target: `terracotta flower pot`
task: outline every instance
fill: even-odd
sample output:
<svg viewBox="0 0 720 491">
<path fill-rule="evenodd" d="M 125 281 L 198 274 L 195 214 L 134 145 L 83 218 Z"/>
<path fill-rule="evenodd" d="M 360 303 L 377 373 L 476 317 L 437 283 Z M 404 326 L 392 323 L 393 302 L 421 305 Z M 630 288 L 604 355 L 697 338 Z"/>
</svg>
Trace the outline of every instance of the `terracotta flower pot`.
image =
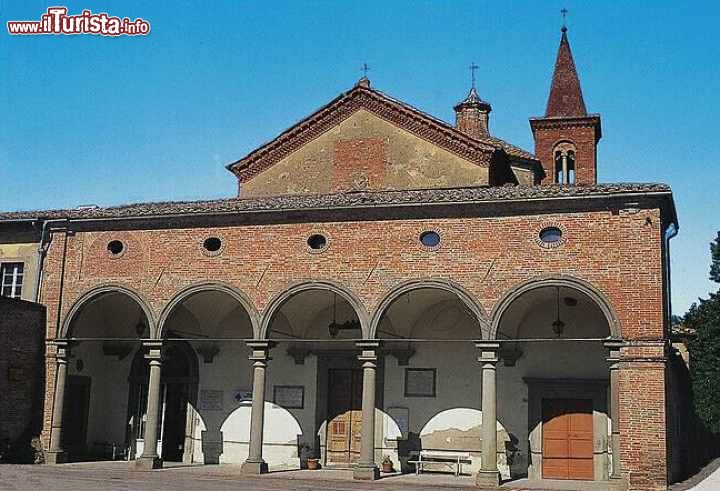
<svg viewBox="0 0 720 491">
<path fill-rule="evenodd" d="M 391 462 L 389 463 L 382 463 L 381 465 L 383 474 L 384 473 L 390 473 L 394 472 L 394 470 L 393 463 Z"/>
<path fill-rule="evenodd" d="M 319 469 L 319 459 L 315 458 L 311 458 L 307 459 L 307 466 L 308 470 L 315 470 Z"/>
</svg>

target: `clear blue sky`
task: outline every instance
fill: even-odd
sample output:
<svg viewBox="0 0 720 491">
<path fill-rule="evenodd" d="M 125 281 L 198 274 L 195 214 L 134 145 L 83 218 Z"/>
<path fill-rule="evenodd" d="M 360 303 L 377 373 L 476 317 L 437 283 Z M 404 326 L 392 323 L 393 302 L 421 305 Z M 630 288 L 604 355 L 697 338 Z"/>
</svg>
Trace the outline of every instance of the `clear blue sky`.
<svg viewBox="0 0 720 491">
<path fill-rule="evenodd" d="M 452 105 L 468 92 L 468 64 L 478 63 L 478 92 L 493 104 L 492 133 L 532 151 L 533 145 L 527 117 L 543 114 L 559 35 L 561 7 L 569 8 L 570 39 L 589 111 L 603 114 L 603 137 L 599 151 L 599 177 L 604 182 L 629 181 L 666 182 L 673 186 L 681 226 L 679 236 L 672 241 L 674 312 L 683 313 L 690 303 L 714 288 L 708 278 L 709 242 L 719 228 L 720 171 L 717 117 L 720 113 L 720 35 L 717 28 L 720 4 L 670 1 L 624 2 L 535 1 L 511 2 L 466 1 L 187 2 L 76 1 L 43 3 L 17 0 L 0 0 L 0 107 L 3 115 L 0 124 L 0 210 L 45 209 L 89 204 L 109 205 L 140 201 L 230 197 L 236 192 L 236 181 L 223 167 L 355 84 L 362 62 L 370 64 L 372 85 L 446 121 L 453 121 Z M 6 20 L 38 20 L 48 5 L 67 5 L 71 14 L 86 10 L 149 20 L 153 29 L 148 37 L 107 38 L 91 36 L 9 36 L 5 26 Z"/>
</svg>

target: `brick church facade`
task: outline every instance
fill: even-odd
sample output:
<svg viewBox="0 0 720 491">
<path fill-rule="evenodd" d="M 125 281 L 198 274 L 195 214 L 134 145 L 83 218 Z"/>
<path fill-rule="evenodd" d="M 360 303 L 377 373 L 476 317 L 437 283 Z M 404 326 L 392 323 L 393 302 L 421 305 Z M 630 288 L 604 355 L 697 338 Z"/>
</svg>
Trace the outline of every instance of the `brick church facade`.
<svg viewBox="0 0 720 491">
<path fill-rule="evenodd" d="M 450 125 L 375 89 L 367 78 L 228 168 L 239 182 L 239 197 L 224 200 L 135 204 L 117 207 L 0 214 L 0 228 L 33 228 L 38 236 L 37 298 L 47 309 L 43 438 L 47 462 L 123 457 L 144 468 L 157 468 L 165 462 L 242 463 L 241 474 L 259 474 L 271 469 L 304 468 L 316 458 L 324 468 L 352 468 L 357 479 L 377 479 L 380 462 L 387 456 L 397 471 L 410 472 L 425 458 L 428 471 L 445 456 L 483 487 L 518 478 L 605 481 L 610 489 L 663 490 L 682 463 L 682 449 L 674 445 L 677 405 L 669 371 L 669 239 L 678 227 L 671 189 L 663 184 L 598 184 L 597 146 L 601 136 L 601 117 L 587 112 L 566 34 L 563 29 L 545 115 L 529 119 L 536 146 L 532 154 L 491 135 L 490 105 L 473 89 L 456 107 L 456 125 Z"/>
</svg>

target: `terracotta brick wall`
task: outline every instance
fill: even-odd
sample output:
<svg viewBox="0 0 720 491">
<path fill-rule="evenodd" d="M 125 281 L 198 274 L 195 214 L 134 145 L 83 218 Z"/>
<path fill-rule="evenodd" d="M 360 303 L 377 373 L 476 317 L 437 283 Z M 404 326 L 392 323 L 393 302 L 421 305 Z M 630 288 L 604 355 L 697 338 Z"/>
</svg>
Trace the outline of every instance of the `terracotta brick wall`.
<svg viewBox="0 0 720 491">
<path fill-rule="evenodd" d="M 621 464 L 623 473 L 629 484 L 631 490 L 667 490 L 666 404 L 666 384 L 664 352 L 665 347 L 662 342 L 656 342 L 654 346 L 624 348 L 621 355 L 620 378 L 620 419 L 621 441 Z"/>
<path fill-rule="evenodd" d="M 343 140 L 335 142 L 333 164 L 332 183 L 331 192 L 341 192 L 362 189 L 377 189 L 382 187 L 385 179 L 385 169 L 387 158 L 386 141 L 378 138 Z"/>
<path fill-rule="evenodd" d="M 519 283 L 544 275 L 572 275 L 591 283 L 608 298 L 616 313 L 624 339 L 662 342 L 664 335 L 660 210 L 655 209 L 635 211 L 608 211 L 481 218 L 446 218 L 318 223 L 295 223 L 208 228 L 82 232 L 68 236 L 60 320 L 84 292 L 111 281 L 132 288 L 146 298 L 156 317 L 179 290 L 197 282 L 215 280 L 227 283 L 243 291 L 261 313 L 270 300 L 293 284 L 309 280 L 333 280 L 354 292 L 371 315 L 382 298 L 397 285 L 410 279 L 447 278 L 459 284 L 475 298 L 489 316 L 497 304 Z M 663 362 L 627 362 L 621 369 L 621 421 L 623 470 L 636 489 L 661 489 L 665 478 L 664 366 Z M 47 258 L 42 300 L 48 307 L 47 336 L 56 336 L 63 251 L 64 233 L 55 233 Z M 563 230 L 564 245 L 549 250 L 537 244 L 538 231 L 550 224 L 559 224 Z M 208 236 L 219 236 L 224 242 L 222 254 L 210 258 L 201 252 L 201 242 Z M 425 230 L 437 230 L 443 238 L 439 249 L 430 251 L 420 245 L 417 237 Z M 307 236 L 318 232 L 326 234 L 330 246 L 323 253 L 308 253 Z M 49 359 L 45 427 L 47 431 L 52 403 L 54 366 Z M 105 250 L 110 239 L 124 240 L 128 251 L 119 258 L 110 258 Z M 637 353 L 628 351 L 624 357 L 637 358 Z M 649 350 L 655 355 L 658 347 L 636 349 Z"/>
<path fill-rule="evenodd" d="M 42 385 L 44 381 L 43 362 L 45 311 L 43 306 L 28 302 L 0 297 L 0 416 L 0 446 L 0 454 L 4 453 L 6 443 L 12 447 L 9 457 L 24 460 L 22 454 L 28 453 L 31 438 L 39 436 L 42 428 Z"/>
<path fill-rule="evenodd" d="M 596 130 L 593 126 L 569 127 L 564 127 L 557 125 L 558 127 L 539 128 L 535 130 L 535 155 L 541 162 L 546 173 L 546 177 L 542 182 L 546 184 L 554 182 L 554 158 L 553 151 L 558 142 L 571 141 L 576 146 L 576 160 L 575 164 L 576 174 L 576 184 L 583 185 L 589 185 L 597 183 L 596 146 Z"/>
</svg>

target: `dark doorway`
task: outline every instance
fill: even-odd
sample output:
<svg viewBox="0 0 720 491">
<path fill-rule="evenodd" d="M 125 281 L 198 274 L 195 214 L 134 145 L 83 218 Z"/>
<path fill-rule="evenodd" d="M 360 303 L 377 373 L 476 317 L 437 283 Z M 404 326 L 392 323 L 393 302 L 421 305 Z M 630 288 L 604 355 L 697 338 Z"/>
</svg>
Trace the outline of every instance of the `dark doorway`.
<svg viewBox="0 0 720 491">
<path fill-rule="evenodd" d="M 327 449 L 327 465 L 350 465 L 358 462 L 360 452 L 362 428 L 362 369 L 330 369 L 328 375 L 328 414 Z"/>
<path fill-rule="evenodd" d="M 165 409 L 163 427 L 162 450 L 162 457 L 164 461 L 172 461 L 179 462 L 183 461 L 185 446 L 187 414 L 188 399 L 187 395 L 188 391 L 188 384 L 184 383 L 169 383 L 166 385 L 165 402 Z"/>
<path fill-rule="evenodd" d="M 563 479 L 594 480 L 593 451 L 593 431 L 592 400 L 586 399 L 543 399 L 542 404 L 543 421 L 542 428 L 542 478 L 547 479 Z"/>
<path fill-rule="evenodd" d="M 194 350 L 187 342 L 173 341 L 164 352 L 163 357 L 162 378 L 164 389 L 164 410 L 162 422 L 162 460 L 167 461 L 183 462 L 186 449 L 187 415 L 191 392 L 197 393 L 197 357 Z"/>
<path fill-rule="evenodd" d="M 62 448 L 67 452 L 70 459 L 78 459 L 84 457 L 87 453 L 86 444 L 91 382 L 89 377 L 74 375 L 68 375 L 66 383 L 64 400 L 63 415 Z"/>
<path fill-rule="evenodd" d="M 164 461 L 179 462 L 190 460 L 192 452 L 191 441 L 188 437 L 188 406 L 196 404 L 198 385 L 198 363 L 197 356 L 191 345 L 185 341 L 167 340 L 167 346 L 163 352 L 163 359 L 161 375 L 161 404 L 158 417 L 159 424 L 157 437 L 161 439 L 161 456 Z M 142 350 L 138 350 L 133 361 L 130 379 L 130 390 L 128 402 L 128 446 L 131 450 L 131 458 L 138 458 L 137 439 L 146 439 L 145 428 L 148 391 L 149 366 Z"/>
</svg>

